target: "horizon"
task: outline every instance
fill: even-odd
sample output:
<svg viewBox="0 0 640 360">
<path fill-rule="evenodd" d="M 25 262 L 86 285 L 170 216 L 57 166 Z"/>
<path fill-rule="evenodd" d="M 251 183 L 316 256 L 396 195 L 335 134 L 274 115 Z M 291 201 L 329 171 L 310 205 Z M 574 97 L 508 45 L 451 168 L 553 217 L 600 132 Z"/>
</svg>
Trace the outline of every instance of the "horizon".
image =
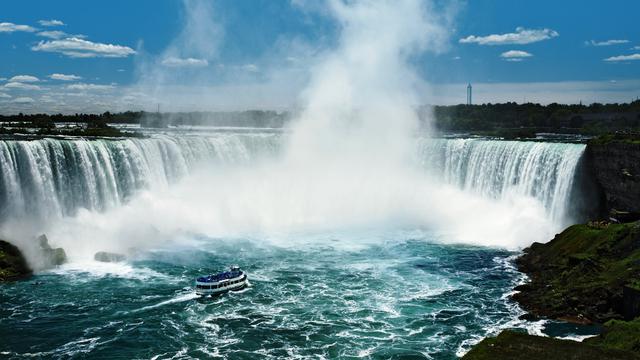
<svg viewBox="0 0 640 360">
<path fill-rule="evenodd" d="M 167 104 L 171 111 L 239 111 L 248 109 L 285 110 L 300 106 L 300 95 L 315 64 L 337 45 L 341 24 L 327 13 L 331 2 L 290 1 L 228 2 L 177 1 L 157 3 L 152 1 L 96 3 L 83 7 L 73 3 L 54 4 L 34 0 L 0 4 L 0 47 L 4 55 L 0 62 L 0 113 L 91 113 L 154 110 L 158 103 Z M 411 59 L 411 65 L 421 82 L 413 85 L 422 104 L 452 105 L 465 103 L 467 82 L 474 86 L 474 103 L 624 103 L 637 99 L 640 93 L 640 39 L 633 37 L 634 15 L 640 6 L 619 1 L 604 9 L 592 4 L 561 4 L 548 11 L 550 2 L 517 4 L 504 0 L 485 5 L 453 1 L 438 1 L 428 10 L 438 23 L 446 26 L 447 32 L 434 35 L 437 39 Z M 591 27 L 594 21 L 615 26 Z M 523 11 L 528 14 L 525 20 L 513 15 Z M 622 5 L 629 11 L 619 12 Z"/>
</svg>

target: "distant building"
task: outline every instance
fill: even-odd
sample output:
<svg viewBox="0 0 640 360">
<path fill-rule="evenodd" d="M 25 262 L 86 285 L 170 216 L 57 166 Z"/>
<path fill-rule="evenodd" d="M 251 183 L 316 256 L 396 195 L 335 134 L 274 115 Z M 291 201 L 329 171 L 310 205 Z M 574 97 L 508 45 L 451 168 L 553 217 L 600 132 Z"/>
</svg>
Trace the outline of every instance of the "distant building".
<svg viewBox="0 0 640 360">
<path fill-rule="evenodd" d="M 472 105 L 472 87 L 470 83 L 469 83 L 467 87 L 467 105 Z"/>
</svg>

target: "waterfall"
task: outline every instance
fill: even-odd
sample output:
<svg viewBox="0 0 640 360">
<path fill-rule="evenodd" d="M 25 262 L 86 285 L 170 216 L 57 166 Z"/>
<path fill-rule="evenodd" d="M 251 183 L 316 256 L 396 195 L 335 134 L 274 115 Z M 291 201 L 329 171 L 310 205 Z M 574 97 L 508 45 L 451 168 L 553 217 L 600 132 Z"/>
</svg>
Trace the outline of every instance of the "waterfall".
<svg viewBox="0 0 640 360">
<path fill-rule="evenodd" d="M 200 161 L 212 159 L 221 163 L 241 163 L 262 155 L 276 152 L 279 143 L 277 134 L 219 134 L 215 136 L 171 136 L 157 135 L 150 138 L 113 140 L 104 139 L 88 140 L 82 139 L 66 140 L 49 138 L 31 141 L 13 140 L 0 141 L 0 219 L 28 217 L 42 219 L 72 215 L 79 208 L 101 211 L 124 203 L 139 190 L 165 187 L 181 178 L 197 166 Z"/>
<path fill-rule="evenodd" d="M 6 140 L 0 141 L 0 219 L 27 217 L 41 219 L 69 216 L 81 208 L 98 211 L 116 207 L 126 202 L 141 189 L 165 188 L 195 169 L 204 161 L 226 164 L 248 163 L 260 157 L 277 155 L 283 143 L 283 135 L 279 133 L 214 133 L 194 135 L 156 135 L 142 139 L 81 139 Z M 484 140 L 480 139 L 425 139 L 418 139 L 418 158 L 428 173 L 449 184 L 486 197 L 498 199 L 514 194 L 533 197 L 543 204 L 551 218 L 562 224 L 569 215 L 568 209 L 577 165 L 586 147 L 581 144 Z"/>
<path fill-rule="evenodd" d="M 497 141 L 478 139 L 424 139 L 419 142 L 419 150 L 423 165 L 432 170 L 433 174 L 448 183 L 463 189 L 488 197 L 498 199 L 515 194 L 532 197 L 540 201 L 548 211 L 550 217 L 558 223 L 565 223 L 571 215 L 568 210 L 576 172 L 579 161 L 585 149 L 585 144 L 513 141 Z"/>
</svg>

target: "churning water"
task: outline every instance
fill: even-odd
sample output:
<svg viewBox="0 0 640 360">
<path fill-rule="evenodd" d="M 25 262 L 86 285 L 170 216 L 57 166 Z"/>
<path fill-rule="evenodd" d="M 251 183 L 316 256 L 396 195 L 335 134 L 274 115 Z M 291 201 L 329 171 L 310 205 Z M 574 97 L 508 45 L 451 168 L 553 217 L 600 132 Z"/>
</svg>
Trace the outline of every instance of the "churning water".
<svg viewBox="0 0 640 360">
<path fill-rule="evenodd" d="M 522 311 L 507 298 L 514 286 L 524 279 L 511 265 L 516 252 L 520 232 L 503 232 L 511 226 L 536 224 L 542 228 L 535 239 L 543 241 L 569 218 L 573 180 L 584 146 L 577 144 L 510 142 L 473 139 L 416 139 L 414 176 L 372 178 L 364 167 L 361 176 L 327 178 L 310 166 L 303 173 L 273 164 L 281 156 L 288 133 L 257 131 L 213 132 L 185 135 L 157 134 L 145 139 L 0 141 L 0 193 L 3 230 L 9 237 L 15 224 L 48 234 L 52 244 L 65 247 L 71 262 L 58 268 L 37 273 L 30 281 L 0 285 L 0 356 L 11 358 L 37 357 L 50 358 L 332 358 L 455 358 L 483 337 L 505 327 L 522 327 L 537 332 L 540 324 L 516 320 Z M 196 276 L 222 269 L 234 262 L 249 272 L 252 288 L 212 299 L 196 299 L 190 289 Z M 109 265 L 92 261 L 93 253 L 103 250 L 128 253 L 129 261 Z M 436 188 L 443 192 L 441 197 L 432 194 Z"/>
</svg>

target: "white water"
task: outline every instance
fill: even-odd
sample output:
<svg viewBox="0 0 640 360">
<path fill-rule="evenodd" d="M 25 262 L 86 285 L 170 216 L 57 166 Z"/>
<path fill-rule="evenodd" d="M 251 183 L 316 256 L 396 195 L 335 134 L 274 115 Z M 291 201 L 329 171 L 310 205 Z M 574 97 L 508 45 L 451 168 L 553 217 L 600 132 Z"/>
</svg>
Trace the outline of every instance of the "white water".
<svg viewBox="0 0 640 360">
<path fill-rule="evenodd" d="M 126 252 L 135 247 L 152 247 L 164 241 L 188 238 L 193 235 L 266 237 L 285 244 L 295 240 L 295 234 L 399 229 L 422 229 L 440 232 L 445 241 L 516 247 L 528 245 L 532 241 L 545 241 L 570 219 L 571 192 L 577 164 L 584 149 L 584 145 L 480 140 L 418 139 L 414 144 L 414 163 L 401 171 L 382 173 L 375 163 L 354 163 L 349 169 L 339 162 L 320 167 L 295 165 L 283 160 L 282 148 L 290 136 L 275 133 L 211 133 L 200 136 L 155 136 L 149 139 L 117 140 L 72 140 L 0 141 L 1 184 L 4 236 L 26 238 L 45 231 L 55 245 L 63 245 L 71 256 L 79 260 L 90 258 L 96 251 L 107 250 Z"/>
</svg>

